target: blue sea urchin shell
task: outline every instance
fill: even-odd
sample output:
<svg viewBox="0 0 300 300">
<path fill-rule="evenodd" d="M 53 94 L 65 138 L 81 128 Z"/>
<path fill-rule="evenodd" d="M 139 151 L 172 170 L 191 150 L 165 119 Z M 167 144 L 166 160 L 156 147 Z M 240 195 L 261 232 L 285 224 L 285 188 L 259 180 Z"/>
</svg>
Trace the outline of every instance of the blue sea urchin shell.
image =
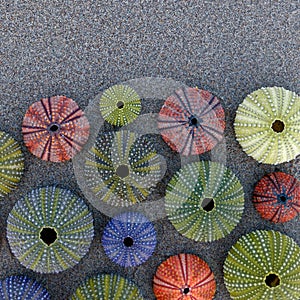
<svg viewBox="0 0 300 300">
<path fill-rule="evenodd" d="M 224 165 L 206 160 L 186 165 L 173 176 L 167 187 L 165 202 L 165 207 L 168 218 L 177 230 L 183 235 L 196 241 L 201 241 L 210 242 L 224 237 L 233 230 L 241 219 L 244 207 L 244 196 L 243 189 L 237 177 L 228 169 Z"/>
<path fill-rule="evenodd" d="M 41 273 L 57 273 L 62 271 L 77 264 L 80 260 L 88 251 L 94 234 L 93 221 L 92 215 L 84 201 L 68 190 L 50 186 L 33 190 L 17 202 L 9 215 L 7 222 L 7 236 L 11 250 L 20 262 L 26 267 Z"/>
<path fill-rule="evenodd" d="M 85 167 L 85 175 L 87 180 L 87 184 L 100 201 L 106 202 L 115 206 L 129 206 L 142 201 L 150 194 L 150 188 L 156 184 L 161 178 L 162 172 L 162 168 L 160 156 L 156 152 L 153 146 L 145 136 L 139 137 L 136 133 L 124 130 L 117 132 L 111 132 L 99 135 L 94 145 L 90 150 L 86 158 Z"/>
<path fill-rule="evenodd" d="M 77 288 L 75 292 L 71 297 L 70 300 L 97 300 L 101 299 L 114 300 L 143 300 L 142 296 L 135 284 L 124 278 L 118 275 L 112 274 L 99 274 L 99 275 L 86 279 L 84 283 Z"/>
<path fill-rule="evenodd" d="M 32 300 L 34 299 L 39 300 L 50 300 L 50 296 L 46 290 L 39 284 L 31 279 L 25 276 L 12 276 L 5 279 L 0 282 L 0 300 Z"/>
<path fill-rule="evenodd" d="M 156 244 L 156 232 L 151 222 L 145 217 L 142 214 L 134 212 L 127 212 L 112 218 L 105 228 L 102 238 L 102 242 L 105 252 L 112 261 L 125 267 L 137 266 L 144 262 L 153 254 Z"/>
<path fill-rule="evenodd" d="M 24 157 L 20 147 L 16 141 L 8 134 L 4 132 L 0 131 L 0 197 L 6 196 L 11 190 L 15 189 L 20 180 L 24 170 Z"/>
<path fill-rule="evenodd" d="M 255 91 L 248 95 L 239 106 L 237 111 L 234 125 L 236 137 L 245 152 L 260 162 L 270 164 L 277 164 L 289 161 L 293 159 L 300 154 L 300 97 L 293 92 L 280 87 L 266 87 Z"/>
<path fill-rule="evenodd" d="M 257 230 L 241 237 L 234 246 L 230 249 L 224 265 L 224 281 L 232 299 L 247 300 L 251 299 L 256 300 L 296 300 L 300 299 L 300 247 L 289 237 L 276 231 Z"/>
</svg>

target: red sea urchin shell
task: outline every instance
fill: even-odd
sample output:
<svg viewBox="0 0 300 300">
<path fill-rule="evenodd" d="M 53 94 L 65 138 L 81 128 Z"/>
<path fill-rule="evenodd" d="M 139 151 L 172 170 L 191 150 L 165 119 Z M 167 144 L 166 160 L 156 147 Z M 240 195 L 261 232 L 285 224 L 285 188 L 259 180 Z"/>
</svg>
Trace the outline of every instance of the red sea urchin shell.
<svg viewBox="0 0 300 300">
<path fill-rule="evenodd" d="M 255 188 L 253 198 L 253 202 L 256 209 L 264 219 L 266 219 L 275 223 L 281 223 L 286 222 L 292 219 L 298 215 L 300 211 L 300 183 L 297 179 L 290 175 L 282 172 L 274 172 L 263 177 L 258 183 Z"/>
<path fill-rule="evenodd" d="M 180 254 L 178 255 L 172 256 L 162 263 L 158 268 L 153 281 L 153 288 L 155 296 L 159 300 L 167 300 L 165 299 L 174 300 L 204 300 L 213 299 L 216 289 L 216 283 L 212 272 L 207 263 L 194 254 Z"/>
<path fill-rule="evenodd" d="M 225 127 L 225 116 L 224 111 L 220 103 L 218 98 L 207 91 L 196 88 L 188 88 L 178 89 L 174 94 L 167 98 L 159 114 L 158 121 L 158 127 L 165 142 L 174 150 L 186 156 L 191 155 L 196 155 L 201 154 L 210 150 L 223 138 L 223 134 Z"/>
<path fill-rule="evenodd" d="M 43 98 L 39 101 L 32 104 L 27 111 L 24 118 L 22 128 L 25 143 L 31 153 L 40 158 L 47 161 L 57 162 L 69 160 L 78 152 L 79 152 L 88 139 L 90 126 L 88 120 L 84 115 L 83 111 L 79 108 L 76 102 L 65 96 L 54 96 L 47 98 Z"/>
</svg>

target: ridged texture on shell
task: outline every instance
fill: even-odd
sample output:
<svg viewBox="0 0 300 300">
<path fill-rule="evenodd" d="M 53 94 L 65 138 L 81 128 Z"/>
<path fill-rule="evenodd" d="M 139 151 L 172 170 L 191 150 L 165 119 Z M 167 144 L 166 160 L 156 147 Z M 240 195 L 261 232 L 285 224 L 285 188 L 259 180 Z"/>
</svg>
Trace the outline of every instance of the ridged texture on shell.
<svg viewBox="0 0 300 300">
<path fill-rule="evenodd" d="M 191 155 L 200 154 L 210 150 L 223 138 L 223 134 L 225 127 L 225 116 L 224 111 L 220 103 L 218 98 L 207 91 L 196 88 L 183 88 L 176 91 L 174 94 L 167 98 L 159 114 L 158 121 L 158 127 L 165 142 L 174 150 L 186 156 Z"/>
<path fill-rule="evenodd" d="M 295 158 L 300 152 L 300 97 L 294 93 L 281 87 L 267 87 L 255 91 L 248 95 L 245 99 L 239 106 L 237 111 L 234 125 L 236 137 L 245 152 L 260 162 L 270 164 L 277 164 L 289 161 Z"/>
<path fill-rule="evenodd" d="M 276 231 L 270 231 L 258 230 L 241 237 L 235 245 L 230 250 L 224 265 L 224 278 L 226 286 L 232 299 L 245 300 L 296 300 L 300 299 L 300 248 L 291 238 Z M 279 276 L 279 280 L 273 275 Z"/>
<path fill-rule="evenodd" d="M 145 137 L 140 137 L 131 131 L 125 131 L 111 132 L 99 135 L 94 146 L 90 149 L 86 159 L 85 168 L 85 175 L 87 180 L 87 184 L 100 201 L 103 201 L 115 206 L 129 206 L 146 199 L 150 192 L 150 188 L 155 185 L 161 178 L 162 169 L 161 160 L 154 147 Z M 128 176 L 124 177 L 118 175 L 117 170 L 123 166 L 128 167 Z"/>
<path fill-rule="evenodd" d="M 292 219 L 298 215 L 300 211 L 300 183 L 297 179 L 290 175 L 282 172 L 274 172 L 263 177 L 258 183 L 255 188 L 253 196 L 253 202 L 255 207 L 261 216 L 263 218 L 276 223 L 281 223 L 286 222 Z"/>
<path fill-rule="evenodd" d="M 23 135 L 25 144 L 31 153 L 40 158 L 47 161 L 58 162 L 70 160 L 77 152 L 79 152 L 88 139 L 90 126 L 88 120 L 84 115 L 83 111 L 79 108 L 76 102 L 65 96 L 52 96 L 54 97 L 44 98 L 39 101 L 32 104 L 27 111 L 24 117 L 22 128 Z"/>
<path fill-rule="evenodd" d="M 141 101 L 139 95 L 131 87 L 124 85 L 114 85 L 108 89 L 104 92 L 100 99 L 100 110 L 103 117 L 106 121 L 113 125 L 122 126 L 128 124 L 132 122 L 136 119 L 140 112 L 141 108 Z"/>
<path fill-rule="evenodd" d="M 18 143 L 8 134 L 4 132 L 0 131 L 0 197 L 4 197 L 12 190 L 16 188 L 22 176 L 24 169 L 24 157 L 20 147 Z"/>
<path fill-rule="evenodd" d="M 9 215 L 7 222 L 7 237 L 12 251 L 22 265 L 37 272 L 44 273 L 57 273 L 62 271 L 77 264 L 84 255 L 88 252 L 94 233 L 93 220 L 92 216 L 83 200 L 67 190 L 51 186 L 33 190 L 17 202 Z M 54 229 L 57 235 L 55 240 L 51 236 Z M 49 243 L 43 241 L 46 239 Z"/>
<path fill-rule="evenodd" d="M 153 288 L 156 299 L 161 300 L 171 299 L 174 300 L 206 300 L 213 299 L 216 289 L 216 284 L 213 273 L 207 263 L 195 255 L 189 254 L 178 254 L 180 255 L 171 256 L 159 266 L 154 277 L 153 284 Z"/>
<path fill-rule="evenodd" d="M 50 300 L 50 296 L 48 293 L 40 284 L 25 276 L 12 276 L 5 279 L 0 282 L 0 299 L 3 300 Z"/>
<path fill-rule="evenodd" d="M 102 238 L 102 244 L 106 253 L 112 261 L 125 267 L 137 266 L 144 262 L 153 254 L 156 244 L 156 232 L 151 222 L 145 217 L 142 214 L 134 212 L 126 212 L 112 219 L 105 228 Z"/>
<path fill-rule="evenodd" d="M 130 281 L 118 275 L 110 274 L 100 274 L 96 276 L 88 279 L 81 285 L 76 289 L 75 293 L 71 296 L 70 300 L 97 300 L 101 299 L 114 300 L 143 300 L 142 296 L 136 285 Z"/>
<path fill-rule="evenodd" d="M 165 208 L 169 219 L 177 230 L 183 235 L 196 241 L 210 242 L 224 237 L 232 231 L 240 220 L 244 209 L 244 196 L 243 189 L 237 177 L 228 169 L 223 165 L 215 162 L 205 161 L 201 161 L 186 165 L 173 176 L 167 187 L 165 202 Z M 206 207 L 204 199 L 213 199 L 213 206 L 206 210 L 204 208 Z"/>
</svg>

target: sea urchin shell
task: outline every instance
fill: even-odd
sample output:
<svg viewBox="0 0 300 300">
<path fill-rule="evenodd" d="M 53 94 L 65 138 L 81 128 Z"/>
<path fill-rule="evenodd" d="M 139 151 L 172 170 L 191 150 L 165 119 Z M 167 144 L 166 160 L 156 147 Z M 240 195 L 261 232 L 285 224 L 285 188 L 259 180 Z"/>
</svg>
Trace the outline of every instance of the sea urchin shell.
<svg viewBox="0 0 300 300">
<path fill-rule="evenodd" d="M 128 124 L 132 122 L 136 119 L 140 112 L 141 108 L 141 101 L 138 94 L 131 87 L 124 85 L 114 85 L 105 91 L 102 95 L 100 99 L 100 110 L 104 119 L 112 125 L 121 126 Z"/>
<path fill-rule="evenodd" d="M 276 223 L 281 223 L 286 222 L 292 219 L 298 215 L 300 211 L 300 183 L 297 179 L 290 175 L 282 172 L 274 172 L 263 177 L 258 183 L 255 188 L 253 196 L 253 202 L 256 209 L 264 219 L 266 219 Z"/>
<path fill-rule="evenodd" d="M 76 289 L 75 293 L 71 296 L 70 300 L 97 300 L 101 299 L 114 300 L 144 300 L 140 292 L 137 287 L 133 283 L 126 279 L 118 275 L 110 274 L 99 274 L 99 275 L 89 278 L 81 285 Z"/>
<path fill-rule="evenodd" d="M 251 299 L 256 300 L 284 300 L 298 300 L 300 297 L 300 248 L 291 238 L 278 232 L 274 231 L 257 230 L 241 237 L 229 252 L 224 265 L 224 278 L 226 286 L 232 299 L 247 300 Z"/>
<path fill-rule="evenodd" d="M 106 226 L 102 238 L 102 243 L 106 254 L 116 263 L 126 267 L 136 266 L 146 261 L 153 253 L 156 245 L 156 232 L 151 222 L 145 217 L 142 214 L 133 212 L 127 212 L 113 218 Z"/>
<path fill-rule="evenodd" d="M 243 189 L 237 177 L 228 169 L 223 165 L 215 162 L 205 161 L 202 161 L 186 165 L 173 176 L 167 187 L 165 202 L 166 212 L 170 221 L 179 232 L 185 236 L 196 241 L 211 241 L 219 239 L 230 233 L 235 227 L 241 218 L 244 207 L 244 196 Z"/>
<path fill-rule="evenodd" d="M 79 151 L 86 142 L 89 136 L 89 123 L 83 112 L 73 100 L 64 96 L 52 96 L 54 97 L 44 98 L 39 101 L 32 104 L 27 111 L 23 121 L 22 130 L 25 144 L 31 153 L 42 159 L 48 161 L 57 162 L 69 160 Z"/>
<path fill-rule="evenodd" d="M 93 221 L 92 216 L 83 200 L 67 190 L 54 187 L 46 187 L 33 190 L 17 202 L 9 215 L 7 222 L 7 237 L 12 251 L 22 265 L 37 272 L 44 273 L 57 273 L 77 264 L 80 260 L 88 251 L 94 234 Z"/>
<path fill-rule="evenodd" d="M 248 95 L 245 99 L 239 106 L 237 111 L 234 125 L 235 129 L 236 137 L 245 152 L 260 162 L 270 164 L 277 164 L 289 161 L 293 159 L 300 154 L 300 97 L 293 92 L 280 87 L 267 87 L 255 91 Z"/>
<path fill-rule="evenodd" d="M 48 293 L 41 285 L 25 276 L 11 276 L 0 282 L 0 300 L 31 300 L 35 299 L 42 300 L 50 300 L 50 296 Z"/>
<path fill-rule="evenodd" d="M 189 254 L 178 254 L 180 255 L 171 256 L 158 267 L 153 282 L 153 288 L 156 299 L 161 300 L 169 299 L 176 300 L 193 300 L 206 300 L 213 299 L 216 289 L 216 283 L 212 272 L 207 263 L 195 255 Z"/>
<path fill-rule="evenodd" d="M 8 194 L 11 190 L 15 189 L 20 180 L 23 173 L 24 167 L 24 157 L 20 147 L 17 142 L 6 133 L 1 131 L 0 132 L 0 197 L 3 197 Z"/>
<path fill-rule="evenodd" d="M 190 155 L 201 154 L 212 149 L 223 137 L 223 133 L 225 128 L 225 118 L 224 111 L 217 97 L 207 91 L 196 88 L 183 88 L 178 90 L 166 100 L 159 114 L 158 121 L 158 127 L 164 140 L 174 150 L 186 156 Z"/>
</svg>

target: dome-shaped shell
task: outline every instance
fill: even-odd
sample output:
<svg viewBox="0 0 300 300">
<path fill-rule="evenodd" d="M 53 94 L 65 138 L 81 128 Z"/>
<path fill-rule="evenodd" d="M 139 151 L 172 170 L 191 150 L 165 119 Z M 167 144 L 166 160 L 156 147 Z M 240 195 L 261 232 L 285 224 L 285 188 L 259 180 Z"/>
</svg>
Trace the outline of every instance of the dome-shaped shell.
<svg viewBox="0 0 300 300">
<path fill-rule="evenodd" d="M 236 137 L 245 152 L 260 162 L 270 164 L 278 164 L 289 161 L 293 159 L 300 154 L 300 97 L 293 92 L 280 87 L 266 87 L 255 91 L 248 95 L 239 106 L 237 111 L 234 125 Z"/>
<path fill-rule="evenodd" d="M 47 98 L 43 98 L 39 101 L 32 104 L 27 111 L 24 117 L 22 128 L 23 135 L 25 144 L 31 153 L 40 158 L 47 161 L 58 162 L 70 160 L 77 152 L 79 152 L 88 139 L 90 126 L 88 120 L 84 115 L 83 111 L 79 108 L 76 102 L 65 96 L 55 96 Z"/>
<path fill-rule="evenodd" d="M 253 202 L 256 209 L 258 211 L 262 218 L 271 221 L 275 223 L 281 223 L 286 222 L 292 219 L 298 215 L 300 211 L 300 182 L 296 178 L 291 175 L 281 172 L 274 172 L 263 177 L 257 184 L 254 191 L 253 196 Z"/>
<path fill-rule="evenodd" d="M 153 289 L 157 300 L 163 300 L 167 299 L 178 300 L 209 300 L 213 299 L 216 289 L 216 284 L 213 273 L 207 263 L 195 255 L 183 253 L 182 254 L 171 256 L 159 266 L 154 277 L 153 284 Z"/>
</svg>

